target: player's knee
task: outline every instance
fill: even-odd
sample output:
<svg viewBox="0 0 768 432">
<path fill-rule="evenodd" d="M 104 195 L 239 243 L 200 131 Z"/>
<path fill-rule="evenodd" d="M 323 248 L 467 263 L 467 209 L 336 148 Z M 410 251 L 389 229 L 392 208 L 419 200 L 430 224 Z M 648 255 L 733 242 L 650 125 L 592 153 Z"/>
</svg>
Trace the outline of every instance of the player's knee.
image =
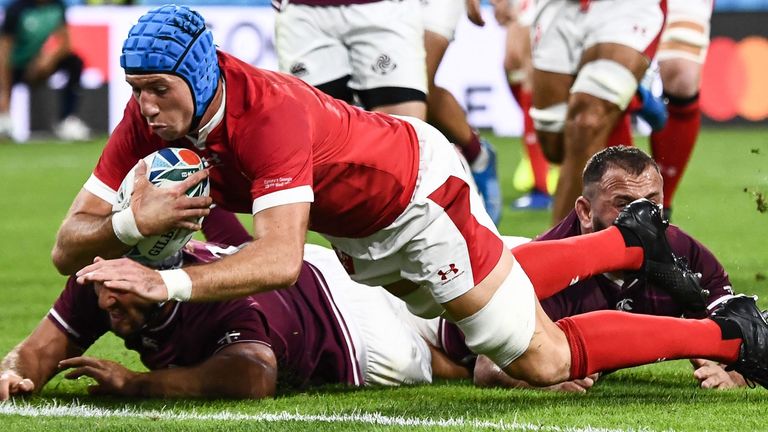
<svg viewBox="0 0 768 432">
<path fill-rule="evenodd" d="M 557 384 L 566 380 L 569 375 L 569 357 L 566 357 L 567 352 L 563 353 L 553 350 L 547 350 L 546 354 L 539 352 L 529 357 L 528 353 L 516 361 L 515 375 L 519 378 L 534 386 L 541 387 Z"/>
<path fill-rule="evenodd" d="M 618 109 L 615 105 L 586 94 L 573 94 L 569 107 L 569 117 L 566 123 L 566 128 L 572 136 L 585 137 L 594 137 L 604 130 L 613 127 L 611 119 L 615 120 Z M 589 139 L 581 140 L 569 140 L 568 152 L 581 152 L 588 151 L 592 144 L 593 140 Z"/>
<path fill-rule="evenodd" d="M 689 98 L 696 95 L 699 90 L 701 74 L 700 65 L 686 61 L 668 60 L 665 64 L 663 68 L 662 74 L 664 93 L 677 98 Z"/>
<path fill-rule="evenodd" d="M 510 273 L 498 288 L 491 298 L 480 310 L 456 323 L 465 335 L 465 341 L 468 347 L 475 353 L 485 355 L 502 368 L 508 365 L 525 353 L 528 349 L 536 327 L 536 303 L 533 287 L 530 281 L 523 271 L 519 264 L 515 263 Z"/>
<path fill-rule="evenodd" d="M 615 61 L 606 59 L 598 59 L 587 63 L 580 69 L 571 88 L 571 94 L 583 93 L 592 96 L 617 106 L 621 112 L 626 108 L 635 93 L 638 83 L 632 71 L 624 65 Z"/>
<path fill-rule="evenodd" d="M 538 132 L 545 132 L 557 134 L 562 133 L 564 129 L 568 111 L 568 105 L 565 101 L 542 108 L 530 108 L 529 113 L 533 121 L 535 130 Z"/>
</svg>

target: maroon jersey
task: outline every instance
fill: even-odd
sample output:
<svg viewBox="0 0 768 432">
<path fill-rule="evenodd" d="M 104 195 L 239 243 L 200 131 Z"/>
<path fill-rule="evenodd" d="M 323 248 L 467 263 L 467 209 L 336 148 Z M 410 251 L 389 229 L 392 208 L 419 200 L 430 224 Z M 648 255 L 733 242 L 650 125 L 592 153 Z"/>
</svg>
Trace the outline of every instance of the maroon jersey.
<svg viewBox="0 0 768 432">
<path fill-rule="evenodd" d="M 363 382 L 361 372 L 355 357 L 355 348 L 348 339 L 346 325 L 337 310 L 333 298 L 318 271 L 308 263 L 304 263 L 299 279 L 295 285 L 287 289 L 271 291 L 240 299 L 211 303 L 175 303 L 172 312 L 162 324 L 151 328 L 147 327 L 125 339 L 126 348 L 137 351 L 146 367 L 153 370 L 176 366 L 192 366 L 202 362 L 224 347 L 237 343 L 259 343 L 269 346 L 274 351 L 278 364 L 278 385 L 282 388 L 296 388 L 325 383 L 342 383 L 359 385 Z M 108 314 L 97 306 L 98 300 L 92 285 L 80 285 L 71 277 L 66 287 L 48 314 L 48 318 L 79 346 L 85 350 L 110 329 Z M 211 261 L 223 249 L 207 246 L 199 242 L 192 242 L 185 250 L 185 261 L 189 263 Z"/>
<path fill-rule="evenodd" d="M 127 172 L 144 156 L 163 147 L 186 147 L 196 152 L 211 165 L 211 197 L 221 208 L 240 213 L 253 213 L 279 205 L 301 202 L 313 202 L 310 218 L 310 229 L 333 236 L 355 238 L 368 236 L 392 223 L 406 208 L 415 189 L 419 160 L 418 138 L 410 123 L 385 114 L 367 112 L 328 96 L 297 78 L 275 72 L 258 69 L 219 51 L 219 62 L 226 84 L 226 111 L 223 120 L 208 134 L 203 143 L 193 144 L 185 138 L 168 143 L 152 133 L 135 100 L 128 102 L 123 118 L 110 137 L 94 171 L 94 177 L 115 192 Z M 86 188 L 100 196 L 98 192 L 87 183 Z"/>
<path fill-rule="evenodd" d="M 541 301 L 541 305 L 552 320 L 557 320 L 565 317 L 597 310 L 615 309 L 638 313 L 665 316 L 683 316 L 683 310 L 667 293 L 660 288 L 646 283 L 639 279 L 627 279 L 621 286 L 602 274 L 588 279 L 580 281 L 551 297 Z M 708 249 L 676 226 L 672 225 L 667 230 L 667 237 L 674 253 L 679 256 L 685 258 L 693 272 L 701 274 L 701 286 L 709 291 L 708 304 L 721 297 L 732 293 L 731 283 L 726 272 L 722 266 Z M 535 240 L 553 240 L 581 235 L 580 224 L 574 210 L 557 225 Z"/>
</svg>

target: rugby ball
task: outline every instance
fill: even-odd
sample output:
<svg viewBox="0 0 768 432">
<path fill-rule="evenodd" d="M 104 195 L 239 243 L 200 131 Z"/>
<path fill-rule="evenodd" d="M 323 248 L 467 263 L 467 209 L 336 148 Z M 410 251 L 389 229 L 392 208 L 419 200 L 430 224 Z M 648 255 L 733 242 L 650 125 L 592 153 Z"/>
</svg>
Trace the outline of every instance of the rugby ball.
<svg viewBox="0 0 768 432">
<path fill-rule="evenodd" d="M 156 186 L 162 188 L 170 187 L 184 180 L 189 176 L 204 169 L 204 163 L 196 153 L 188 149 L 180 148 L 163 148 L 143 158 L 147 168 L 147 179 Z M 183 247 L 190 239 L 195 232 L 182 228 L 178 228 L 160 235 L 150 236 L 140 241 L 126 256 L 149 264 L 158 263 L 173 255 Z M 117 200 L 113 207 L 114 212 L 120 211 L 130 206 L 131 198 L 133 191 L 136 166 L 123 179 L 117 193 Z M 209 180 L 205 179 L 188 190 L 186 194 L 192 197 L 208 196 L 210 192 Z"/>
</svg>

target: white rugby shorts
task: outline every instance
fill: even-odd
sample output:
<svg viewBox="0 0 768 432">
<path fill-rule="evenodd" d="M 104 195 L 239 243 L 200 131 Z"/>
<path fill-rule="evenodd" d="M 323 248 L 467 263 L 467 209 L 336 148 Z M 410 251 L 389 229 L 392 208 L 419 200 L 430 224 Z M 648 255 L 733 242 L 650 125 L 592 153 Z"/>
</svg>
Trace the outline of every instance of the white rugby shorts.
<svg viewBox="0 0 768 432">
<path fill-rule="evenodd" d="M 424 340 L 402 315 L 404 311 L 403 304 L 380 287 L 365 286 L 352 281 L 343 268 L 332 250 L 317 245 L 306 245 L 304 259 L 320 270 L 343 320 L 346 324 L 350 334 L 358 363 L 363 373 L 365 385 L 394 385 L 424 383 L 430 383 L 432 379 L 431 354 L 428 346 Z"/>
<path fill-rule="evenodd" d="M 287 2 L 277 15 L 275 26 L 276 47 L 280 72 L 290 73 L 315 86 L 350 75 L 349 87 L 355 90 L 365 90 L 383 87 L 402 87 L 427 93 L 427 84 L 423 35 L 422 9 L 419 0 L 384 0 L 373 3 L 315 7 Z"/>
<path fill-rule="evenodd" d="M 440 35 L 450 41 L 454 40 L 456 28 L 460 19 L 466 12 L 466 5 L 465 0 L 421 0 L 423 8 L 424 29 Z"/>
<path fill-rule="evenodd" d="M 652 58 L 655 52 L 664 19 L 664 14 L 660 5 L 660 0 L 592 0 L 587 10 L 582 11 L 579 0 L 537 0 L 536 14 L 531 31 L 534 69 L 570 75 L 576 75 L 584 51 L 599 43 L 613 43 L 627 46 Z"/>
<path fill-rule="evenodd" d="M 387 285 L 404 279 L 429 289 L 435 301 L 441 304 L 449 301 L 467 292 L 484 279 L 499 261 L 504 245 L 495 226 L 485 210 L 480 197 L 470 186 L 470 175 L 464 168 L 452 144 L 432 126 L 415 118 L 399 117 L 412 124 L 419 139 L 419 170 L 416 188 L 410 203 L 399 217 L 390 225 L 368 237 L 360 238 L 346 238 L 325 236 L 333 245 L 353 280 L 372 286 Z"/>
</svg>

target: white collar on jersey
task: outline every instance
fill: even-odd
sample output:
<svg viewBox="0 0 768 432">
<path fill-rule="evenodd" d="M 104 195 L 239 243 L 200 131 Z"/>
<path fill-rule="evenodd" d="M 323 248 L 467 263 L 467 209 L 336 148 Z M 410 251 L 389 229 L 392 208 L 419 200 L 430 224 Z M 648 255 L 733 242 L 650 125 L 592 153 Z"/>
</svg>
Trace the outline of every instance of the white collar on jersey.
<svg viewBox="0 0 768 432">
<path fill-rule="evenodd" d="M 221 123 L 224 117 L 226 101 L 226 87 L 224 79 L 222 77 L 222 95 L 220 107 L 208 123 L 201 127 L 198 132 L 198 136 L 194 137 L 189 135 L 185 136 L 196 147 L 201 150 L 205 148 L 207 137 L 212 130 Z"/>
</svg>

